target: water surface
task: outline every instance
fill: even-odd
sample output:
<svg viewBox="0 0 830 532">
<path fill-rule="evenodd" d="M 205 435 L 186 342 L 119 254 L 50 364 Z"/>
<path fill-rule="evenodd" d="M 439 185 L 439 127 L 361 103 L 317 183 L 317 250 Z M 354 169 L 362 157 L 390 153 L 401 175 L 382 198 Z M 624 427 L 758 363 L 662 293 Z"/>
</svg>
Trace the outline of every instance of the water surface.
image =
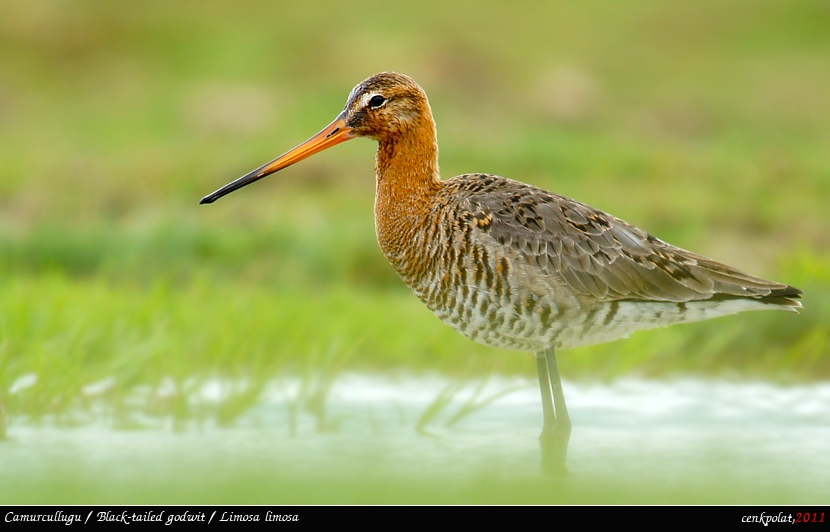
<svg viewBox="0 0 830 532">
<path fill-rule="evenodd" d="M 404 377 L 349 375 L 340 377 L 324 395 L 298 380 L 274 381 L 262 394 L 261 400 L 234 420 L 221 426 L 215 418 L 194 416 L 181 420 L 136 415 L 130 427 L 115 422 L 104 404 L 96 415 L 79 414 L 77 427 L 13 420 L 7 441 L 0 443 L 0 503 L 496 503 L 830 503 L 830 383 L 782 387 L 767 384 L 685 379 L 666 381 L 623 379 L 610 383 L 564 383 L 573 426 L 567 479 L 551 479 L 541 476 L 538 441 L 541 424 L 541 405 L 535 381 L 494 377 L 465 383 L 441 377 Z M 220 402 L 245 384 L 210 381 L 190 398 L 195 405 Z"/>
</svg>

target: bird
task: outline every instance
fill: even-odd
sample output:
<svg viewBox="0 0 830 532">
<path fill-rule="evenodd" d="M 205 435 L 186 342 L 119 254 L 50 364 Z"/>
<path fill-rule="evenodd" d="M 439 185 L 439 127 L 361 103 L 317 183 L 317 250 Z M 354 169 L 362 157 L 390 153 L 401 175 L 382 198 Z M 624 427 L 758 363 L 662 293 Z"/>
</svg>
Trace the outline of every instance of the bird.
<svg viewBox="0 0 830 532">
<path fill-rule="evenodd" d="M 567 474 L 566 460 L 572 425 L 568 414 L 556 358 L 557 350 L 617 340 L 639 330 L 703 320 L 745 311 L 776 309 L 798 313 L 802 291 L 789 285 L 768 281 L 670 244 L 622 220 L 578 201 L 517 181 L 490 174 L 470 173 L 442 181 L 439 174 L 436 126 L 425 91 L 410 76 L 381 71 L 355 86 L 337 118 L 313 137 L 284 154 L 204 197 L 200 203 L 207 204 L 317 153 L 354 138 L 365 137 L 378 142 L 375 160 L 376 193 L 374 210 L 377 239 L 382 252 L 405 283 L 438 318 L 468 338 L 488 346 L 535 352 L 542 399 L 543 426 L 540 438 L 542 471 L 553 476 Z"/>
</svg>

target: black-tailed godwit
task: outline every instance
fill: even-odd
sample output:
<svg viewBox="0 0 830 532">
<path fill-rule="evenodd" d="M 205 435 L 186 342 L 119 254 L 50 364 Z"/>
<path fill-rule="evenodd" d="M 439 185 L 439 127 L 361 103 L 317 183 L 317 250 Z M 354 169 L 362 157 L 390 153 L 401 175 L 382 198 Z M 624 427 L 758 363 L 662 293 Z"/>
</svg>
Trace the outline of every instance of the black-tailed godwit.
<svg viewBox="0 0 830 532">
<path fill-rule="evenodd" d="M 526 184 L 489 174 L 465 174 L 442 182 L 439 176 L 436 128 L 426 95 L 420 86 L 405 75 L 384 71 L 365 80 L 353 89 L 341 114 L 328 126 L 303 144 L 200 200 L 208 204 L 231 192 L 330 147 L 359 136 L 377 140 L 375 217 L 377 236 L 382 251 L 406 284 L 439 318 L 465 336 L 489 346 L 536 352 L 545 423 L 540 437 L 544 471 L 563 472 L 571 428 L 558 371 L 554 350 L 611 341 L 637 331 L 676 323 L 697 321 L 750 310 L 777 309 L 798 312 L 802 291 L 787 285 L 763 280 L 726 265 L 673 246 L 617 218 L 586 205 Z"/>
</svg>

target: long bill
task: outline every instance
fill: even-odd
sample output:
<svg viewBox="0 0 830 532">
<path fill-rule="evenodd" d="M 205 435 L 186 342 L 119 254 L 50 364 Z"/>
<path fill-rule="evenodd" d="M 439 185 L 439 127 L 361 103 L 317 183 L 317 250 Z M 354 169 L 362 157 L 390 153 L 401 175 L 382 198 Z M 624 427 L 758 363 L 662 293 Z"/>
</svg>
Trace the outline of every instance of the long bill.
<svg viewBox="0 0 830 532">
<path fill-rule="evenodd" d="M 277 158 L 228 184 L 202 199 L 199 204 L 209 204 L 230 193 L 246 186 L 260 179 L 333 146 L 356 137 L 351 128 L 346 125 L 344 116 L 342 113 L 339 117 L 317 134 L 305 142 Z"/>
</svg>

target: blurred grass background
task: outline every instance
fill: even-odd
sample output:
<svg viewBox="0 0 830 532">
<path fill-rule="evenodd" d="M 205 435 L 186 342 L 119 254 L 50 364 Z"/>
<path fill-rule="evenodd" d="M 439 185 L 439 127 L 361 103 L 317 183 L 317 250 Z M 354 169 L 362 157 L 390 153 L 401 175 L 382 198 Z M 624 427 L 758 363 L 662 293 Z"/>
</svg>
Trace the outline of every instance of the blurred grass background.
<svg viewBox="0 0 830 532">
<path fill-rule="evenodd" d="M 629 340 L 566 352 L 559 360 L 566 378 L 609 378 L 625 374 L 660 376 L 694 373 L 799 382 L 830 378 L 830 4 L 823 0 L 708 0 L 691 3 L 595 0 L 580 3 L 490 2 L 168 2 L 116 3 L 94 0 L 40 0 L 0 3 L 0 405 L 8 417 L 63 419 L 82 406 L 85 386 L 106 380 L 109 399 L 118 405 L 136 387 L 217 377 L 269 379 L 283 372 L 300 372 L 333 351 L 332 367 L 366 371 L 438 371 L 448 374 L 536 372 L 532 358 L 475 345 L 440 323 L 403 285 L 377 248 L 373 227 L 373 142 L 355 141 L 315 157 L 209 207 L 197 205 L 199 198 L 310 137 L 338 114 L 352 86 L 377 71 L 394 70 L 409 74 L 427 90 L 438 125 L 443 176 L 480 171 L 504 175 L 564 194 L 614 214 L 677 245 L 805 290 L 803 314 L 756 313 L 638 334 Z M 171 401 L 168 410 L 187 416 L 186 407 Z"/>
</svg>

